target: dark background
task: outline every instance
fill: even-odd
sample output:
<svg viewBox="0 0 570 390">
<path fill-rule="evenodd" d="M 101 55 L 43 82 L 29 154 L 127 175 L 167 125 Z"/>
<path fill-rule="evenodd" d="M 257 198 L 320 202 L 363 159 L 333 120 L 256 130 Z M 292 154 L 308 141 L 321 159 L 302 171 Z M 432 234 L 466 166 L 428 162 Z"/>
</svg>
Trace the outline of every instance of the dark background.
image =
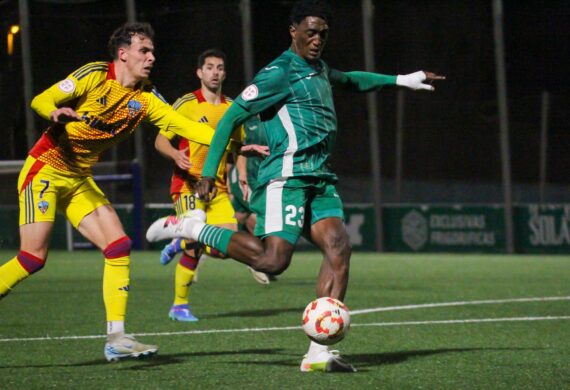
<svg viewBox="0 0 570 390">
<path fill-rule="evenodd" d="M 500 201 L 501 168 L 491 1 L 421 0 L 376 0 L 375 5 L 374 33 L 376 71 L 388 74 L 408 73 L 423 69 L 446 75 L 448 80 L 438 85 L 435 93 L 406 93 L 403 171 L 405 182 L 403 200 L 468 201 Z M 570 1 L 536 1 L 504 0 L 504 21 L 512 169 L 516 200 L 535 201 L 539 172 L 540 98 L 543 91 L 550 92 L 550 116 L 547 177 L 552 200 L 565 200 L 570 179 L 569 86 Z M 194 73 L 197 54 L 208 48 L 219 47 L 228 55 L 228 78 L 223 88 L 227 95 L 236 96 L 244 87 L 239 1 L 210 0 L 176 1 L 140 1 L 136 2 L 138 20 L 152 23 L 156 31 L 155 41 L 157 62 L 151 78 L 169 102 L 199 86 Z M 113 30 L 127 19 L 124 1 L 30 1 L 30 14 L 34 93 L 40 92 L 87 62 L 109 59 L 106 48 L 107 40 Z M 369 201 L 370 148 L 365 94 L 334 92 L 339 121 L 339 134 L 333 164 L 341 179 L 341 191 L 348 201 Z M 3 120 L 0 160 L 24 159 L 28 148 L 25 140 L 21 58 L 18 36 L 14 57 L 7 57 L 5 35 L 10 25 L 18 23 L 17 0 L 0 1 L 0 26 L 2 30 L 0 70 L 0 114 Z M 333 67 L 343 70 L 364 70 L 363 36 L 360 1 L 333 1 L 334 14 L 329 41 L 323 57 Z M 252 0 L 254 64 L 256 71 L 289 47 L 288 14 L 293 1 Z M 394 201 L 396 90 L 388 88 L 378 93 L 382 174 L 386 185 L 387 201 Z M 170 165 L 156 153 L 152 146 L 156 129 L 144 127 L 147 167 L 146 174 L 147 200 L 166 200 Z M 134 154 L 132 141 L 118 147 L 121 158 L 130 159 Z M 36 127 L 38 136 L 47 123 L 38 118 Z"/>
</svg>

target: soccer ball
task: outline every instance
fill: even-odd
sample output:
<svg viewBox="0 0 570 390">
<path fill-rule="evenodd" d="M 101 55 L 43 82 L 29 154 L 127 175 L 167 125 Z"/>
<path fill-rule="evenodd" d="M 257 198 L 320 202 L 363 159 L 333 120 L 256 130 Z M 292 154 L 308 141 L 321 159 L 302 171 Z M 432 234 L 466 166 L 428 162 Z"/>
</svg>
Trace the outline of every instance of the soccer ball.
<svg viewBox="0 0 570 390">
<path fill-rule="evenodd" d="M 349 309 L 338 299 L 327 297 L 323 297 L 310 302 L 305 309 L 302 319 L 303 330 L 311 340 L 323 345 L 332 345 L 342 340 L 348 332 L 350 325 Z"/>
</svg>

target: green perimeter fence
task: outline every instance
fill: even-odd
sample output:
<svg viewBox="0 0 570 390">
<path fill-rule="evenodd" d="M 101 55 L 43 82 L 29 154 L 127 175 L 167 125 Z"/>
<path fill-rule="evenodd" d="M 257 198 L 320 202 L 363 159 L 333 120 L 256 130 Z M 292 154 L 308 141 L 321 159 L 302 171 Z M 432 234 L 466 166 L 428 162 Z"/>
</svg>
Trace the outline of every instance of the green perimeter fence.
<svg viewBox="0 0 570 390">
<path fill-rule="evenodd" d="M 503 209 L 502 205 L 418 204 L 386 205 L 383 210 L 383 234 L 386 251 L 393 252 L 464 252 L 497 253 L 505 252 L 505 233 Z M 514 206 L 514 228 L 516 253 L 570 253 L 570 204 L 522 204 Z M 354 251 L 374 251 L 376 230 L 374 219 L 374 210 L 372 204 L 347 204 L 345 209 L 347 227 Z M 136 228 L 137 221 L 152 221 L 159 217 L 172 213 L 172 207 L 156 205 L 146 207 L 144 218 L 133 215 L 134 208 L 130 205 L 115 205 L 128 234 L 132 236 L 137 231 L 145 231 Z M 18 209 L 14 206 L 2 206 L 0 216 L 0 249 L 18 248 Z M 52 248 L 64 249 L 70 247 L 69 229 L 62 215 L 57 219 L 52 239 Z M 71 236 L 75 249 L 86 246 L 77 232 L 73 231 Z M 147 245 L 148 250 L 162 248 L 163 243 Z M 299 246 L 304 249 L 311 246 L 305 242 L 300 242 Z"/>
</svg>

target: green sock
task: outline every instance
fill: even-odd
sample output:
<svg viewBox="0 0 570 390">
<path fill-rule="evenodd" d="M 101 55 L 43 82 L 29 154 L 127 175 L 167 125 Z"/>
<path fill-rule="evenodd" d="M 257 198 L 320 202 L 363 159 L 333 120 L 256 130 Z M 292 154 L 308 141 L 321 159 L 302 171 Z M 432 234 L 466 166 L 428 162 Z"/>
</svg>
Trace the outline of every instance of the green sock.
<svg viewBox="0 0 570 390">
<path fill-rule="evenodd" d="M 227 248 L 231 239 L 231 237 L 235 232 L 232 230 L 215 226 L 209 225 L 205 225 L 201 231 L 197 240 L 220 251 L 223 253 L 227 253 Z"/>
</svg>

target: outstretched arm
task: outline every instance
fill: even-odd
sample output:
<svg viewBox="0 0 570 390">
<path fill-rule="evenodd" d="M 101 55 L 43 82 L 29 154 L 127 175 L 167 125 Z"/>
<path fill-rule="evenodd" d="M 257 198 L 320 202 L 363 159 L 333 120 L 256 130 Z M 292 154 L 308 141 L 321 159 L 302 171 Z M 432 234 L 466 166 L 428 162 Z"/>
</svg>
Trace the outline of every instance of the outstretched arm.
<svg viewBox="0 0 570 390">
<path fill-rule="evenodd" d="M 415 90 L 434 90 L 434 88 L 430 83 L 436 80 L 442 80 L 446 77 L 437 75 L 431 72 L 426 72 L 420 71 L 406 75 L 388 75 L 377 73 L 359 71 L 347 72 L 342 72 L 331 68 L 329 75 L 331 83 L 345 89 L 363 92 L 378 90 L 385 86 L 394 85 L 406 87 Z"/>
</svg>

